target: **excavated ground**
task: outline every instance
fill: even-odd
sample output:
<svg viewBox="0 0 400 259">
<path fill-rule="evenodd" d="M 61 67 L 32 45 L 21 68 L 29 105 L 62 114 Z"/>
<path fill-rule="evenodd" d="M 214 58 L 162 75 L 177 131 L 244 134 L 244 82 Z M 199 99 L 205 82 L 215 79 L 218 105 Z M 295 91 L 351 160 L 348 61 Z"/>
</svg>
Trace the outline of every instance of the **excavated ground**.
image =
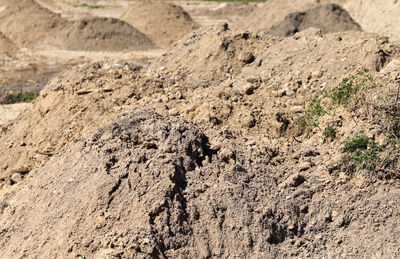
<svg viewBox="0 0 400 259">
<path fill-rule="evenodd" d="M 0 258 L 28 257 L 33 258 L 257 258 L 361 257 L 395 258 L 400 256 L 399 236 L 400 100 L 400 47 L 386 31 L 376 35 L 366 21 L 355 14 L 356 5 L 349 0 L 338 1 L 345 9 L 332 5 L 317 5 L 316 1 L 270 1 L 259 4 L 182 3 L 188 13 L 175 6 L 180 15 L 174 22 L 186 28 L 186 22 L 178 18 L 192 15 L 203 27 L 182 37 L 169 30 L 163 41 L 173 46 L 148 64 L 134 53 L 88 53 L 111 45 L 113 38 L 122 43 L 107 51 L 126 50 L 121 39 L 133 31 L 132 26 L 113 18 L 79 17 L 77 21 L 69 21 L 62 12 L 65 1 L 43 1 L 49 9 L 44 9 L 34 0 L 19 0 L 0 12 L 1 46 L 11 46 L 1 58 L 0 94 L 16 88 L 27 89 L 33 84 L 42 90 L 34 103 L 0 107 L 0 161 Z M 37 15 L 39 22 L 31 28 L 24 22 L 19 28 L 9 16 L 13 12 L 15 20 L 22 19 L 16 12 Z M 150 39 L 161 45 L 155 36 L 144 30 L 139 34 L 150 41 L 136 46 L 154 49 Z M 127 3 L 115 1 L 109 16 L 120 16 Z M 101 44 L 92 46 L 87 28 L 97 28 Z M 48 40 L 58 38 L 59 44 L 52 44 L 52 57 L 42 49 L 49 45 Z M 128 32 L 109 36 L 109 29 L 117 31 L 125 27 Z M 221 18 L 231 21 L 232 26 L 224 22 L 208 26 Z M 57 34 L 47 35 L 53 28 L 61 29 Z M 69 5 L 68 12 L 77 8 Z M 106 3 L 93 1 L 93 5 Z M 78 49 L 86 52 L 71 52 Z"/>
</svg>

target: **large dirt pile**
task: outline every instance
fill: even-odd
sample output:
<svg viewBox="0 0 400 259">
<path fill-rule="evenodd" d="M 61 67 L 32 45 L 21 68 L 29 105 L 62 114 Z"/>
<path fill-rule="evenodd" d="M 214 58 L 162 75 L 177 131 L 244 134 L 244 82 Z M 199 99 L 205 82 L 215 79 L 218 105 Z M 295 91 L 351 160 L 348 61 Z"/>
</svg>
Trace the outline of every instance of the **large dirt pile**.
<svg viewBox="0 0 400 259">
<path fill-rule="evenodd" d="M 53 30 L 57 26 L 61 23 L 66 22 L 58 15 L 53 13 L 37 4 L 34 0 L 21 0 L 9 1 L 1 0 L 0 3 L 5 6 L 5 10 L 0 12 L 0 31 L 14 42 L 21 47 L 31 46 L 37 43 L 49 35 Z"/>
<path fill-rule="evenodd" d="M 16 49 L 16 47 L 14 43 L 11 40 L 6 37 L 0 32 L 0 53 L 3 53 L 12 51 Z"/>
<path fill-rule="evenodd" d="M 8 126 L 7 130 L 0 132 L 1 143 L 0 148 L 0 156 L 2 157 L 1 174 L 0 178 L 3 179 L 15 173 L 23 175 L 42 162 L 66 145 L 83 134 L 90 132 L 118 118 L 127 109 L 130 99 L 134 99 L 146 94 L 146 80 L 142 80 L 137 71 L 141 68 L 133 64 L 106 61 L 101 63 L 97 62 L 79 66 L 64 73 L 49 83 L 34 102 L 31 108 L 22 114 L 14 124 Z M 156 93 L 157 89 L 152 88 L 152 92 Z M 140 82 L 141 87 L 135 87 Z"/>
<path fill-rule="evenodd" d="M 382 35 L 388 36 L 394 40 L 400 40 L 399 33 L 400 35 L 400 30 L 398 26 L 400 19 L 398 14 L 400 7 L 400 2 L 396 1 L 374 0 L 358 1 L 354 1 L 348 0 L 342 5 L 350 14 L 362 27 L 366 31 L 378 33 Z"/>
<path fill-rule="evenodd" d="M 220 257 L 263 258 L 298 256 L 303 257 L 339 256 L 344 257 L 376 255 L 386 257 L 400 254 L 397 237 L 400 231 L 398 224 L 400 195 L 397 184 L 375 183 L 361 189 L 349 184 L 327 182 L 317 174 L 312 177 L 304 177 L 304 168 L 294 167 L 283 170 L 278 166 L 287 154 L 280 154 L 267 146 L 248 143 L 241 137 L 228 131 L 215 132 L 211 137 L 218 145 L 209 142 L 208 138 L 199 128 L 177 117 L 163 117 L 151 112 L 143 111 L 127 115 L 124 119 L 101 129 L 96 133 L 76 142 L 31 174 L 32 178 L 17 192 L 12 191 L 0 196 L 0 247 L 4 257 L 77 257 L 194 258 Z M 298 153 L 300 159 L 317 162 L 320 157 L 318 148 Z"/>
<path fill-rule="evenodd" d="M 358 68 L 373 71 L 380 70 L 390 59 L 398 54 L 398 48 L 387 42 L 387 39 L 371 34 L 360 32 L 347 32 L 335 34 L 322 34 L 320 30 L 310 29 L 285 39 L 279 39 L 266 35 L 257 35 L 230 31 L 226 26 L 221 26 L 197 31 L 186 38 L 168 53 L 150 66 L 148 73 L 165 81 L 166 94 L 169 98 L 161 98 L 160 111 L 168 107 L 170 114 L 178 113 L 190 120 L 200 123 L 211 123 L 214 127 L 232 126 L 243 131 L 247 134 L 258 135 L 280 136 L 287 129 L 282 116 L 288 118 L 305 110 L 305 103 L 323 91 L 335 86 L 342 77 Z"/>
<path fill-rule="evenodd" d="M 6 5 L 5 10 L 0 12 L 0 30 L 20 47 L 35 47 L 44 43 L 56 47 L 71 50 L 102 51 L 117 51 L 146 49 L 154 47 L 153 42 L 146 36 L 130 25 L 117 19 L 107 18 L 90 18 L 74 21 L 69 21 L 41 6 L 33 0 L 17 0 L 13 1 L 1 2 Z"/>
<path fill-rule="evenodd" d="M 244 23 L 239 21 L 235 21 L 235 23 L 239 28 L 246 29 L 257 32 L 264 31 L 269 31 L 272 27 L 277 25 L 283 21 L 285 17 L 292 13 L 299 12 L 305 12 L 310 9 L 322 4 L 336 3 L 337 4 L 342 5 L 349 0 L 298 0 L 288 1 L 272 0 L 268 0 L 263 4 L 254 9 L 254 11 L 248 16 L 248 20 Z M 319 19 L 323 20 L 324 17 L 320 17 Z"/>
<path fill-rule="evenodd" d="M 361 31 L 361 28 L 343 8 L 335 4 L 326 4 L 317 6 L 304 12 L 298 12 L 289 14 L 282 22 L 272 27 L 269 33 L 277 36 L 284 37 L 291 36 L 300 31 L 302 31 L 308 28 L 313 27 L 321 29 L 325 33 L 353 30 Z"/>
<path fill-rule="evenodd" d="M 225 24 L 195 32 L 186 38 L 167 54 L 149 67 L 145 73 L 132 71 L 133 67 L 121 65 L 91 64 L 70 71 L 51 83 L 33 105 L 32 109 L 23 114 L 3 135 L 0 142 L 0 154 L 3 160 L 1 178 L 6 179 L 15 173 L 26 173 L 77 137 L 117 118 L 127 105 L 146 107 L 153 107 L 162 114 L 181 115 L 191 121 L 214 127 L 230 127 L 242 131 L 247 136 L 276 137 L 285 136 L 294 125 L 293 120 L 306 109 L 306 103 L 323 91 L 332 87 L 345 75 L 359 68 L 374 71 L 381 69 L 398 51 L 396 47 L 390 44 L 384 39 L 367 33 L 357 32 L 325 35 L 313 28 L 295 36 L 280 40 L 267 35 L 262 36 L 229 31 Z"/>
<path fill-rule="evenodd" d="M 94 18 L 88 18 L 66 23 L 62 26 L 59 26 L 45 42 L 51 45 L 54 45 L 62 49 L 75 50 L 98 51 L 123 51 L 148 49 L 154 47 L 153 42 L 145 35 L 127 23 L 117 19 L 111 18 L 103 18 L 98 17 Z"/>
<path fill-rule="evenodd" d="M 155 2 L 141 1 L 133 4 L 120 18 L 127 22 L 147 35 L 158 45 L 167 47 L 168 46 L 182 38 L 182 36 L 200 27 L 199 25 L 192 20 L 188 13 L 183 10 L 183 8 L 175 4 L 163 2 Z"/>
</svg>

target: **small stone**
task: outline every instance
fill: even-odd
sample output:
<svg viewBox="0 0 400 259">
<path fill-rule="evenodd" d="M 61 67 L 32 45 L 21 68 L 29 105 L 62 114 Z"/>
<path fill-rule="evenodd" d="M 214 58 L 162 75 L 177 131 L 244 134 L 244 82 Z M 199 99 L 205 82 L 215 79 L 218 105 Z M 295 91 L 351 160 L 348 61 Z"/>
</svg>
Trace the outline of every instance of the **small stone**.
<svg viewBox="0 0 400 259">
<path fill-rule="evenodd" d="M 292 90 L 289 89 L 285 91 L 286 95 L 289 96 L 294 96 L 295 94 L 296 93 Z"/>
<path fill-rule="evenodd" d="M 300 172 L 308 170 L 311 166 L 310 163 L 305 161 L 306 162 L 301 162 L 298 166 Z"/>
<path fill-rule="evenodd" d="M 100 228 L 105 226 L 106 224 L 106 218 L 103 216 L 98 216 L 96 219 L 95 223 L 96 227 L 96 228 Z"/>
<path fill-rule="evenodd" d="M 247 95 L 252 95 L 254 92 L 254 88 L 252 84 L 246 84 L 243 88 L 243 92 Z"/>
<path fill-rule="evenodd" d="M 276 92 L 275 96 L 280 97 L 284 96 L 286 93 L 286 89 L 281 89 L 277 91 Z"/>
<path fill-rule="evenodd" d="M 235 155 L 233 151 L 227 148 L 222 148 L 218 153 L 218 158 L 228 163 L 236 161 L 235 160 Z"/>
<path fill-rule="evenodd" d="M 241 53 L 240 52 L 238 59 L 245 64 L 249 64 L 253 62 L 255 59 L 255 58 L 251 52 L 249 51 L 245 51 Z"/>
<path fill-rule="evenodd" d="M 323 71 L 319 70 L 315 70 L 317 71 L 313 71 L 311 74 L 311 77 L 317 79 L 317 78 L 321 78 L 323 74 Z"/>
<path fill-rule="evenodd" d="M 67 183 L 71 183 L 75 182 L 75 179 L 71 177 L 72 178 L 67 179 Z"/>
<path fill-rule="evenodd" d="M 170 109 L 168 112 L 169 115 L 171 116 L 175 116 L 179 115 L 179 112 L 175 109 Z"/>
<path fill-rule="evenodd" d="M 304 111 L 304 108 L 301 106 L 294 106 L 290 108 L 291 112 L 296 113 L 300 113 Z"/>
<path fill-rule="evenodd" d="M 278 186 L 282 189 L 289 187 L 297 187 L 299 186 L 307 180 L 300 174 L 296 174 L 292 176 L 291 176 Z"/>
<path fill-rule="evenodd" d="M 20 182 L 23 178 L 23 176 L 19 173 L 14 173 L 13 175 L 12 173 L 11 180 L 15 183 L 16 183 Z"/>
</svg>

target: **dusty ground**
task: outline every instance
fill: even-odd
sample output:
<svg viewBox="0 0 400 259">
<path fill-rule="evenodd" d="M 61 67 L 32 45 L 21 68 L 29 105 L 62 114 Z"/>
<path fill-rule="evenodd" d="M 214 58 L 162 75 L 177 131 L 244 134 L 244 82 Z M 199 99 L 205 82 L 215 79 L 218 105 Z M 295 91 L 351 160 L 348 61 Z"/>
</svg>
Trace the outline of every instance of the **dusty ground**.
<svg viewBox="0 0 400 259">
<path fill-rule="evenodd" d="M 131 1 L 90 1 L 85 2 L 57 0 L 19 0 L 12 3 L 0 0 L 1 41 L 6 51 L 0 57 L 0 94 L 5 94 L 12 90 L 41 90 L 39 97 L 31 103 L 0 106 L 0 258 L 283 258 L 294 257 L 399 258 L 399 178 L 400 115 L 399 111 L 400 47 L 388 28 L 398 19 L 389 15 L 374 22 L 359 14 L 377 7 L 372 3 L 360 6 L 349 0 L 335 1 L 347 9 L 314 7 L 330 1 L 271 1 L 256 4 L 195 2 L 175 2 L 174 12 L 179 11 L 164 39 L 157 31 L 134 27 L 117 19 L 128 9 Z M 38 23 L 26 23 L 20 13 L 31 16 Z M 157 17 L 145 24 L 162 27 Z M 390 10 L 398 3 L 388 3 L 379 8 Z M 146 12 L 150 4 L 134 2 Z M 202 28 L 186 26 L 189 20 Z"/>
</svg>

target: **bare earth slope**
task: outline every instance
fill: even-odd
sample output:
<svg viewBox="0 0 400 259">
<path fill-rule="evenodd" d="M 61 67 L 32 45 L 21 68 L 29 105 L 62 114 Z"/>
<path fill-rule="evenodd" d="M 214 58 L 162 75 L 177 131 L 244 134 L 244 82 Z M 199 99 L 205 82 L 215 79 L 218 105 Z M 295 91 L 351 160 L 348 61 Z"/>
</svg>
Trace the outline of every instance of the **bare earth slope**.
<svg viewBox="0 0 400 259">
<path fill-rule="evenodd" d="M 350 184 L 328 184 L 317 176 L 305 178 L 293 168 L 285 173 L 273 166 L 287 155 L 281 156 L 267 146 L 246 144 L 245 139 L 228 131 L 211 134 L 221 144 L 220 148 L 211 149 L 207 136 L 196 126 L 176 117 L 163 117 L 149 111 L 141 111 L 126 115 L 124 119 L 99 130 L 94 134 L 76 142 L 32 173 L 28 183 L 17 192 L 12 192 L 0 198 L 0 247 L 4 257 L 38 257 L 57 258 L 61 256 L 106 257 L 113 256 L 143 258 L 201 258 L 212 257 L 271 258 L 337 256 L 347 257 L 372 255 L 385 257 L 399 255 L 398 239 L 394 237 L 400 234 L 398 223 L 400 196 L 398 184 L 392 185 L 379 182 L 360 189 Z"/>
<path fill-rule="evenodd" d="M 183 9 L 183 8 L 175 4 L 163 2 L 155 2 L 139 1 L 130 6 L 120 18 L 149 36 L 157 45 L 167 47 L 177 41 L 184 35 L 200 27 L 199 25 L 193 21 L 189 15 Z"/>
</svg>

